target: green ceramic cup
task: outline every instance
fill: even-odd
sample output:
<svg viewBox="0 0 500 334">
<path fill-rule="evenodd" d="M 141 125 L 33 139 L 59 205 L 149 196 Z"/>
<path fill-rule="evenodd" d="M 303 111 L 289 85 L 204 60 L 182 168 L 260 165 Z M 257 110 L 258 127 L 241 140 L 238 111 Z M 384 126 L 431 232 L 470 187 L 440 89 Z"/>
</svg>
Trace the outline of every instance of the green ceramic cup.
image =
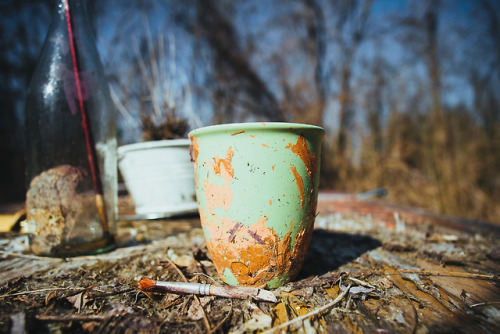
<svg viewBox="0 0 500 334">
<path fill-rule="evenodd" d="M 324 130 L 317 126 L 289 123 L 241 123 L 210 126 L 194 130 L 189 134 L 192 144 L 192 153 L 195 164 L 196 191 L 200 215 L 208 249 L 221 278 L 230 285 L 276 288 L 293 279 L 298 274 L 310 243 L 316 211 L 319 178 L 320 150 Z"/>
</svg>

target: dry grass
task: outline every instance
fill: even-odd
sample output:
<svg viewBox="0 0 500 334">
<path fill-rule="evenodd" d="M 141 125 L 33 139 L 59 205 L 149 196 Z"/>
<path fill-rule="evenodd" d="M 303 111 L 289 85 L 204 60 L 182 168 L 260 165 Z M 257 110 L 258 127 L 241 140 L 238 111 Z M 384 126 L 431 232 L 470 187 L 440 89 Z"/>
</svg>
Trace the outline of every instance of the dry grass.
<svg viewBox="0 0 500 334">
<path fill-rule="evenodd" d="M 384 141 L 381 149 L 374 148 L 374 134 L 364 137 L 361 149 L 361 163 L 357 165 L 336 158 L 334 150 L 329 150 L 327 145 L 323 156 L 322 173 L 323 187 L 352 192 L 360 192 L 371 188 L 384 187 L 389 191 L 388 200 L 396 203 L 429 209 L 439 213 L 487 221 L 500 224 L 500 174 L 498 168 L 500 164 L 500 132 L 498 126 L 492 136 L 487 136 L 484 129 L 463 115 L 447 114 L 444 138 L 438 139 L 432 133 L 426 137 L 424 130 L 428 125 L 421 120 L 406 118 L 403 130 L 401 122 L 393 122 L 380 134 Z M 424 122 L 431 121 L 425 118 Z"/>
</svg>

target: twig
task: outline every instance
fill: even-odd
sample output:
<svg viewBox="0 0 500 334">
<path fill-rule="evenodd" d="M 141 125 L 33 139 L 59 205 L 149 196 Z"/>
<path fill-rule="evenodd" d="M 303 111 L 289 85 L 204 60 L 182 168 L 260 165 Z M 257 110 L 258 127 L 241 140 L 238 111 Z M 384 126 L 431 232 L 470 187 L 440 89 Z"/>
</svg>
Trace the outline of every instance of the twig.
<svg viewBox="0 0 500 334">
<path fill-rule="evenodd" d="M 52 261 L 56 261 L 60 262 L 65 260 L 61 258 L 55 258 L 38 256 L 34 255 L 25 254 L 0 250 L 0 254 L 10 256 L 19 257 L 23 258 L 41 260 Z"/>
<path fill-rule="evenodd" d="M 319 308 L 304 315 L 290 320 L 276 327 L 275 327 L 263 332 L 263 334 L 266 334 L 275 332 L 282 329 L 286 328 L 292 324 L 306 319 L 310 317 L 321 313 L 332 307 L 342 300 L 344 297 L 349 291 L 351 287 L 351 285 L 349 285 L 346 290 L 343 291 L 336 299 L 329 303 Z"/>
<path fill-rule="evenodd" d="M 385 270 L 371 270 L 367 271 L 347 272 L 347 274 L 351 275 L 362 274 L 366 275 L 373 274 L 396 275 L 401 275 L 401 273 L 414 274 L 418 274 L 428 276 L 444 276 L 462 278 L 476 279 L 480 279 L 495 280 L 500 281 L 500 276 L 495 275 L 479 274 L 460 272 L 433 271 L 420 270 L 416 270 L 396 269 L 397 273 L 395 272 L 388 272 Z"/>
<path fill-rule="evenodd" d="M 410 270 L 398 269 L 399 272 L 404 273 L 414 273 L 423 275 L 438 276 L 445 276 L 458 277 L 476 279 L 485 279 L 500 280 L 500 277 L 496 275 L 478 274 L 469 273 L 455 272 L 446 272 L 436 271 L 414 270 Z"/>
<path fill-rule="evenodd" d="M 137 40 L 134 39 L 132 46 L 137 55 L 138 63 L 140 71 L 144 79 L 149 93 L 152 100 L 152 106 L 156 120 L 161 114 L 161 112 L 158 105 L 155 101 L 154 87 L 155 83 L 151 78 L 155 78 L 148 72 L 144 58 L 140 50 L 138 45 Z M 146 23 L 146 32 L 149 32 L 148 43 L 148 52 L 151 52 L 152 46 L 150 40 L 149 24 Z"/>
<path fill-rule="evenodd" d="M 131 288 L 127 288 L 129 289 L 119 290 L 121 291 L 116 291 L 105 293 L 94 295 L 91 296 L 95 297 L 105 297 L 112 296 L 120 294 L 127 293 L 133 291 L 135 291 L 135 289 Z"/>
<path fill-rule="evenodd" d="M 354 282 L 358 283 L 363 286 L 365 286 L 371 288 L 375 288 L 374 286 L 364 281 L 357 279 L 353 277 L 350 277 L 348 278 Z"/>
<path fill-rule="evenodd" d="M 165 265 L 170 266 L 172 266 L 185 282 L 188 282 L 187 278 L 184 275 L 180 269 L 169 259 L 166 261 L 159 261 L 159 264 L 165 266 Z"/>
<path fill-rule="evenodd" d="M 202 273 L 193 273 L 193 275 L 196 275 L 205 277 L 213 282 L 213 283 L 217 283 L 213 278 L 206 274 Z"/>
<path fill-rule="evenodd" d="M 96 285 L 98 284 L 94 284 L 88 287 L 67 287 L 61 288 L 57 287 L 51 288 L 47 288 L 35 290 L 21 292 L 1 295 L 0 298 L 3 298 L 24 295 L 33 294 L 37 293 L 51 291 L 72 290 L 85 291 L 90 290 L 97 287 L 103 287 L 108 285 L 100 286 Z M 110 296 L 124 293 L 129 292 L 135 290 L 133 289 L 126 289 L 119 291 L 115 291 L 107 293 L 106 292 L 96 295 L 93 296 L 95 297 L 99 297 Z"/>
<path fill-rule="evenodd" d="M 0 296 L 0 298 L 12 297 L 15 296 L 24 295 L 33 294 L 41 292 L 51 291 L 66 290 L 84 290 L 87 288 L 75 287 L 68 287 L 66 288 L 50 288 L 42 289 L 27 291 L 16 293 L 11 294 L 7 294 Z"/>
<path fill-rule="evenodd" d="M 95 315 L 73 315 L 53 316 L 41 315 L 37 315 L 35 316 L 37 320 L 48 321 L 56 321 L 60 322 L 73 321 L 101 321 L 106 320 L 111 317 L 107 316 Z"/>
<path fill-rule="evenodd" d="M 228 286 L 208 284 L 199 283 L 183 282 L 156 281 L 148 279 L 142 279 L 140 282 L 140 289 L 145 291 L 154 290 L 183 294 L 208 295 L 230 298 L 245 299 L 249 297 L 255 300 L 273 302 L 277 302 L 275 295 L 270 291 L 252 287 Z"/>
<path fill-rule="evenodd" d="M 231 308 L 230 310 L 221 322 L 214 327 L 211 332 L 212 333 L 216 332 L 227 320 L 232 315 L 233 309 L 233 303 L 231 299 L 230 300 L 231 304 Z"/>
<path fill-rule="evenodd" d="M 120 114 L 125 118 L 129 127 L 134 127 L 136 126 L 136 122 L 129 111 L 123 104 L 115 91 L 111 85 L 110 86 L 110 94 L 111 98 Z"/>
<path fill-rule="evenodd" d="M 496 301 L 492 302 L 486 302 L 474 304 L 469 306 L 470 308 L 474 308 L 483 306 L 496 305 L 500 305 L 500 301 Z"/>
</svg>

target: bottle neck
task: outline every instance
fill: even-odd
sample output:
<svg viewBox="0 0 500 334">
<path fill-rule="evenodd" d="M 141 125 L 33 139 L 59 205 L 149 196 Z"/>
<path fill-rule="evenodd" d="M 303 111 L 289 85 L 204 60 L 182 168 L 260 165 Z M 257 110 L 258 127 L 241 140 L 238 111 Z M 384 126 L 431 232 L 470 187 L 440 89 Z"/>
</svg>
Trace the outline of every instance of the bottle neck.
<svg viewBox="0 0 500 334">
<path fill-rule="evenodd" d="M 79 32 L 79 30 L 90 30 L 90 24 L 87 11 L 86 0 L 56 0 L 56 10 L 55 14 L 54 19 L 69 26 L 68 23 L 70 24 L 72 30 Z M 87 31 L 80 32 L 87 34 Z"/>
<path fill-rule="evenodd" d="M 58 13 L 64 13 L 67 8 L 69 8 L 71 14 L 74 14 L 71 12 L 75 11 L 85 16 L 87 15 L 86 0 L 56 0 L 56 6 Z"/>
</svg>

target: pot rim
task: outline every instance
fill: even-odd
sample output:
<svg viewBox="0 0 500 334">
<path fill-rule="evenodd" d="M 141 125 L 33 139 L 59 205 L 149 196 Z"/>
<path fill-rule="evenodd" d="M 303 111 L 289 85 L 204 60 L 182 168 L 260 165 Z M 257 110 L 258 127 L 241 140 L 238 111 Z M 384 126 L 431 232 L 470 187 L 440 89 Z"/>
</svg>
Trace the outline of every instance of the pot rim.
<svg viewBox="0 0 500 334">
<path fill-rule="evenodd" d="M 132 151 L 153 149 L 165 147 L 184 147 L 189 148 L 191 143 L 189 139 L 181 138 L 183 139 L 173 139 L 153 141 L 149 141 L 130 144 L 120 146 L 117 150 L 119 155 L 122 155 Z"/>
<path fill-rule="evenodd" d="M 247 123 L 233 123 L 214 125 L 199 128 L 191 131 L 188 135 L 189 137 L 193 136 L 197 137 L 198 136 L 207 134 L 212 133 L 233 133 L 244 130 L 255 130 L 259 131 L 266 130 L 274 130 L 315 131 L 320 131 L 322 135 L 326 131 L 321 127 L 308 124 L 297 123 L 281 122 L 249 122 Z"/>
</svg>

